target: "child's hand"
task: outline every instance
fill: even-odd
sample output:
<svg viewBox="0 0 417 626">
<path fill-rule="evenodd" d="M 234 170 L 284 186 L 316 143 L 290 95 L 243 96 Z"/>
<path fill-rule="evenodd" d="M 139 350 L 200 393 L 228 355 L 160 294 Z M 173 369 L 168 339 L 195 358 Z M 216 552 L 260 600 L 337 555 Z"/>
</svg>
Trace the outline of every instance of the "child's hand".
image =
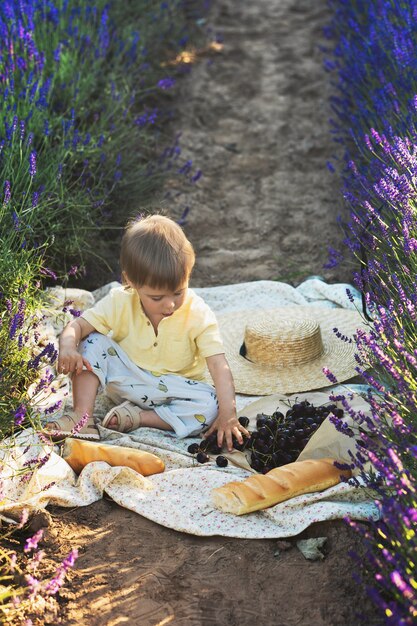
<svg viewBox="0 0 417 626">
<path fill-rule="evenodd" d="M 249 433 L 240 423 L 237 418 L 236 414 L 230 415 L 225 415 L 219 414 L 218 416 L 209 429 L 204 433 L 203 438 L 207 437 L 212 433 L 217 431 L 217 442 L 219 447 L 222 447 L 224 441 L 229 452 L 233 450 L 233 435 L 235 436 L 239 444 L 243 444 L 243 435 L 248 436 L 249 438 Z"/>
<path fill-rule="evenodd" d="M 60 373 L 68 374 L 72 373 L 79 374 L 83 369 L 83 365 L 88 369 L 86 370 L 92 371 L 92 367 L 88 360 L 81 355 L 76 349 L 70 348 L 61 347 L 59 354 L 57 370 Z"/>
</svg>

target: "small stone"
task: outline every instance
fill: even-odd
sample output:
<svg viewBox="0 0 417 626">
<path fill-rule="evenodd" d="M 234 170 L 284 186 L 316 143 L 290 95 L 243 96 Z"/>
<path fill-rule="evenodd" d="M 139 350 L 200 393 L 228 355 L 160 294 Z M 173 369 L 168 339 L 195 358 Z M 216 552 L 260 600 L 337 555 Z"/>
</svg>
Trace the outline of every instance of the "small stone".
<svg viewBox="0 0 417 626">
<path fill-rule="evenodd" d="M 319 537 L 317 538 L 313 538 L 302 540 L 297 541 L 296 544 L 297 547 L 306 559 L 315 561 L 318 560 L 323 560 L 325 556 L 321 550 L 325 545 L 327 541 L 327 537 Z"/>
</svg>

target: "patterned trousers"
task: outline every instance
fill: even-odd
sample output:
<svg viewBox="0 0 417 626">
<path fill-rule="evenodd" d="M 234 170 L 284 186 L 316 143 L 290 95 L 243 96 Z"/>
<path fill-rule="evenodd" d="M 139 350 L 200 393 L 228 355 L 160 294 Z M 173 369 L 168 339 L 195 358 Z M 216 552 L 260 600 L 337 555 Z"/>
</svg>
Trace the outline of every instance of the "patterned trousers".
<svg viewBox="0 0 417 626">
<path fill-rule="evenodd" d="M 160 374 L 143 369 L 133 363 L 116 342 L 102 334 L 93 332 L 80 343 L 79 351 L 90 363 L 100 382 L 101 388 L 110 399 L 117 404 L 127 400 L 144 409 L 153 409 L 163 421 L 169 424 L 179 438 L 197 435 L 214 421 L 218 412 L 218 405 L 214 387 L 206 383 L 171 374 Z"/>
</svg>

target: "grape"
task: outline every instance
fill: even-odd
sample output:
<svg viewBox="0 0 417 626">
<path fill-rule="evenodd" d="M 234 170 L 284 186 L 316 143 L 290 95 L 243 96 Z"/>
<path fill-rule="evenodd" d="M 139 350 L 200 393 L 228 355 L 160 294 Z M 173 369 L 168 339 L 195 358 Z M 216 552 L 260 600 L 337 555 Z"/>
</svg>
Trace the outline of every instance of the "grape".
<svg viewBox="0 0 417 626">
<path fill-rule="evenodd" d="M 258 428 L 263 427 L 267 419 L 267 416 L 262 414 L 258 414 L 256 423 L 257 427 Z"/>
<path fill-rule="evenodd" d="M 239 423 L 245 428 L 248 426 L 250 421 L 248 417 L 242 416 L 238 418 Z"/>
<path fill-rule="evenodd" d="M 217 466 L 222 467 L 226 467 L 228 464 L 228 459 L 223 456 L 217 456 L 216 461 Z"/>
<path fill-rule="evenodd" d="M 221 447 L 218 446 L 217 441 L 217 432 L 214 432 L 205 439 L 203 439 L 200 443 L 200 450 L 211 453 L 215 454 L 219 454 L 221 451 Z"/>
<path fill-rule="evenodd" d="M 240 444 L 237 439 L 234 439 L 232 444 L 234 449 L 241 451 L 244 449 L 245 445 L 245 443 Z"/>
<path fill-rule="evenodd" d="M 263 466 L 262 462 L 258 459 L 252 460 L 251 467 L 257 471 L 261 471 Z"/>
<path fill-rule="evenodd" d="M 271 460 L 274 466 L 275 467 L 279 466 L 283 464 L 283 458 L 284 458 L 281 452 L 274 452 L 271 457 Z"/>
<path fill-rule="evenodd" d="M 343 416 L 343 411 L 333 404 L 323 405 L 316 407 L 307 400 L 295 403 L 286 411 L 285 415 L 277 409 L 270 415 L 258 414 L 256 422 L 257 430 L 254 430 L 246 441 L 246 446 L 250 452 L 250 465 L 256 471 L 265 473 L 276 467 L 295 461 L 310 439 L 325 418 L 332 412 L 336 415 Z"/>
</svg>

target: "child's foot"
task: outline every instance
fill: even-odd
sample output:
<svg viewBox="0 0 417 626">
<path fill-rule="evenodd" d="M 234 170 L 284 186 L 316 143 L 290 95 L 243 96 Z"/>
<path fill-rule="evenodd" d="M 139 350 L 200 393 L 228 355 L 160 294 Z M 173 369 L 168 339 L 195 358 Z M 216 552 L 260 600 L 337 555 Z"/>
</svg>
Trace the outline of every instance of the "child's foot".
<svg viewBox="0 0 417 626">
<path fill-rule="evenodd" d="M 44 428 L 43 433 L 48 436 L 54 441 L 58 441 L 68 437 L 92 440 L 100 440 L 98 429 L 95 426 L 92 418 L 88 418 L 87 422 L 80 427 L 83 418 L 72 411 L 68 411 L 58 419 L 47 423 Z"/>
<path fill-rule="evenodd" d="M 103 420 L 102 425 L 104 427 L 118 432 L 127 433 L 137 429 L 141 426 L 141 413 L 143 409 L 129 401 L 126 401 L 121 404 L 112 408 L 106 415 Z"/>
</svg>

